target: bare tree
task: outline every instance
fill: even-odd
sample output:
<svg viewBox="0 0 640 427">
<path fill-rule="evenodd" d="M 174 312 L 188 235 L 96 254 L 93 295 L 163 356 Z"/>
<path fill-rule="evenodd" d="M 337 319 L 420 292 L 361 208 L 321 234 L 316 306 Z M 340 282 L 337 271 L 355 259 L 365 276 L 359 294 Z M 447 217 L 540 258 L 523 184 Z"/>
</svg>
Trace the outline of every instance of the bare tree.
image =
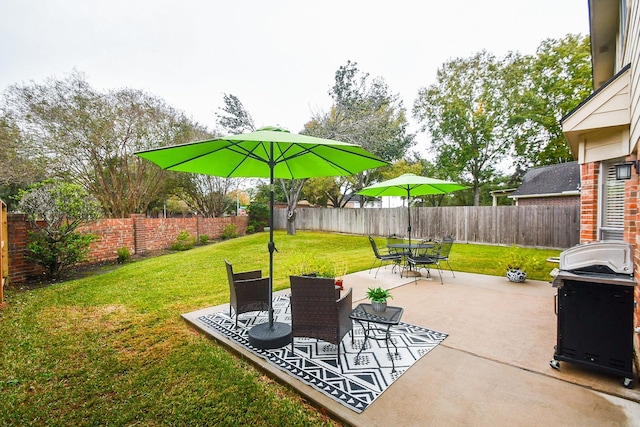
<svg viewBox="0 0 640 427">
<path fill-rule="evenodd" d="M 206 130 L 193 123 L 182 114 L 168 106 L 162 100 L 138 90 L 124 89 L 102 93 L 93 89 L 78 72 L 62 80 L 48 79 L 44 84 L 14 85 L 7 90 L 6 107 L 14 114 L 25 144 L 29 144 L 48 157 L 54 173 L 70 181 L 78 183 L 98 199 L 107 215 L 111 217 L 125 217 L 132 213 L 144 212 L 149 204 L 157 198 L 164 185 L 167 173 L 151 163 L 134 155 L 134 151 L 186 142 L 208 134 Z"/>
</svg>

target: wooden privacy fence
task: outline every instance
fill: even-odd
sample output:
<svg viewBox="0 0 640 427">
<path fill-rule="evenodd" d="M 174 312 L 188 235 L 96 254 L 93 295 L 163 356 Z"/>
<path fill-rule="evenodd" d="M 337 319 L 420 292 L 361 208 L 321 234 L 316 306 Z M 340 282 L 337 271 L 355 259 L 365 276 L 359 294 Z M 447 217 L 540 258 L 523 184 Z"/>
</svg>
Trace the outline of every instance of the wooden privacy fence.
<svg viewBox="0 0 640 427">
<path fill-rule="evenodd" d="M 439 207 L 435 208 L 423 207 L 411 209 L 412 238 L 439 238 L 450 233 L 460 242 L 505 245 L 515 244 L 521 246 L 564 249 L 579 244 L 580 207 L 576 206 L 535 205 L 531 206 L 485 206 Z M 394 234 L 407 236 L 408 214 L 406 208 L 367 208 L 361 209 L 297 208 L 296 229 L 335 232 L 366 235 L 383 236 Z M 274 213 L 274 228 L 286 229 L 286 209 L 277 209 Z"/>
</svg>

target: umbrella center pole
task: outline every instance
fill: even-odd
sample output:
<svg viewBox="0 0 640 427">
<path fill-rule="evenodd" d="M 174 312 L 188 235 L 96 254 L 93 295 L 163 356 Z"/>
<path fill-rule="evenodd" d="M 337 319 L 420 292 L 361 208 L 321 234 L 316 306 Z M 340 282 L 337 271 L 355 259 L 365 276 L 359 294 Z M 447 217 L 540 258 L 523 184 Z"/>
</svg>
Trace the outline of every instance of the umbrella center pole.
<svg viewBox="0 0 640 427">
<path fill-rule="evenodd" d="M 273 142 L 270 142 L 270 157 L 269 161 L 270 171 L 270 197 L 269 242 L 268 246 L 269 254 L 269 291 L 270 295 L 268 311 L 269 309 L 269 322 L 256 325 L 249 330 L 248 335 L 249 344 L 257 348 L 264 349 L 270 349 L 279 348 L 289 344 L 292 340 L 292 330 L 290 325 L 282 322 L 274 322 L 272 301 L 273 297 L 273 252 L 277 250 L 273 239 L 274 231 L 273 223 L 274 205 L 274 167 L 275 167 Z"/>
</svg>

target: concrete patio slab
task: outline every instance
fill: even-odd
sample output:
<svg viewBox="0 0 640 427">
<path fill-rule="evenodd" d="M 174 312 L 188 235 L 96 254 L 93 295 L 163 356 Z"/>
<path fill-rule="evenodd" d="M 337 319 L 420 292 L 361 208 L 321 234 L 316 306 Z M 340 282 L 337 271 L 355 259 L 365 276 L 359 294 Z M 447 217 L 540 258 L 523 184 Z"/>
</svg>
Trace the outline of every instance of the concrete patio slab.
<svg viewBox="0 0 640 427">
<path fill-rule="evenodd" d="M 506 278 L 456 272 L 455 279 L 449 271 L 443 271 L 445 284 L 441 285 L 439 279 L 401 278 L 388 267 L 380 270 L 377 277 L 365 271 L 345 276 L 345 287 L 353 287 L 355 305 L 365 299 L 366 288 L 379 286 L 393 290 L 393 299 L 389 304 L 404 307 L 403 321 L 448 333 L 447 339 L 415 364 L 396 381 L 360 415 L 352 411 L 270 365 L 265 361 L 223 337 L 208 334 L 255 364 L 270 375 L 295 389 L 312 404 L 322 408 L 335 419 L 347 425 L 362 426 L 384 426 L 394 424 L 400 426 L 459 425 L 488 426 L 505 425 L 536 426 L 553 424 L 567 426 L 640 426 L 640 387 L 636 374 L 634 390 L 623 388 L 620 378 L 587 370 L 562 362 L 560 371 L 549 367 L 556 339 L 556 317 L 554 313 L 554 297 L 556 290 L 547 282 L 529 280 L 523 284 L 510 283 Z M 228 309 L 227 305 L 182 315 L 190 323 L 201 314 Z"/>
</svg>

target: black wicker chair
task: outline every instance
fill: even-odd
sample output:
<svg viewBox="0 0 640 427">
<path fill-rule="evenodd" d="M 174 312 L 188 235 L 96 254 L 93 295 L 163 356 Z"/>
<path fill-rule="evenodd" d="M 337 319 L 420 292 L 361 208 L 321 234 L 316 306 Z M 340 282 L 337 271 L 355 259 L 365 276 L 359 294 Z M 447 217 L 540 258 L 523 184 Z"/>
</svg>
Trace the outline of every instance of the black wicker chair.
<svg viewBox="0 0 640 427">
<path fill-rule="evenodd" d="M 338 361 L 340 361 L 340 344 L 345 335 L 352 331 L 352 321 L 349 317 L 352 310 L 352 289 L 350 288 L 336 301 L 335 279 L 303 276 L 290 276 L 291 291 L 290 304 L 291 309 L 292 347 L 294 353 L 294 343 L 295 337 L 315 338 L 336 345 L 338 353 Z"/>
<path fill-rule="evenodd" d="M 230 292 L 230 307 L 229 312 L 232 316 L 232 308 L 235 313 L 235 326 L 237 329 L 238 315 L 247 312 L 268 310 L 269 303 L 271 296 L 268 277 L 262 277 L 261 270 L 256 270 L 238 273 L 234 273 L 232 265 L 229 261 L 225 260 L 228 277 Z"/>
</svg>

